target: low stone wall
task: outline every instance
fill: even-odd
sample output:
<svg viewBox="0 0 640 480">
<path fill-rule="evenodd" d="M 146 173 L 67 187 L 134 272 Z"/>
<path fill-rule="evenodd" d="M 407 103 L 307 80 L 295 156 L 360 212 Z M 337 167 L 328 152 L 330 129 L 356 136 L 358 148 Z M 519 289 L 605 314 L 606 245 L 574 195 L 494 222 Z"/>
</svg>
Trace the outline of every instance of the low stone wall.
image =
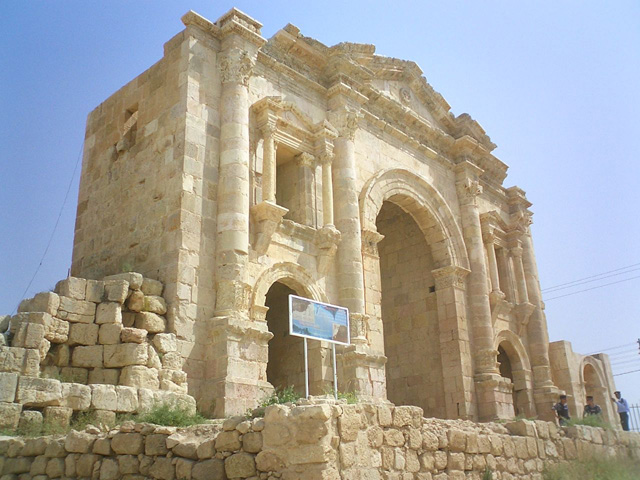
<svg viewBox="0 0 640 480">
<path fill-rule="evenodd" d="M 163 284 L 132 272 L 106 277 L 102 281 L 70 277 L 59 282 L 53 292 L 43 292 L 21 302 L 16 315 L 0 317 L 0 331 L 7 333 L 0 336 L 0 429 L 13 429 L 47 423 L 63 426 L 68 425 L 74 413 L 92 410 L 100 421 L 113 424 L 116 413 L 139 413 L 148 409 L 155 403 L 179 404 L 195 411 L 195 400 L 187 394 L 187 374 L 182 370 L 183 360 L 177 349 L 176 335 L 167 331 L 166 313 L 167 306 L 162 294 Z"/>
<path fill-rule="evenodd" d="M 152 478 L 162 480 L 189 479 L 288 479 L 410 480 L 480 479 L 487 468 L 492 470 L 494 480 L 539 479 L 545 463 L 596 456 L 640 458 L 640 435 L 588 427 L 557 428 L 554 424 L 541 421 L 520 421 L 504 424 L 476 424 L 471 422 L 424 419 L 420 408 L 365 404 L 349 405 L 314 404 L 308 405 L 267 407 L 264 418 L 251 419 L 236 417 L 210 424 L 181 429 L 129 423 L 105 433 L 93 426 L 82 432 L 71 431 L 68 435 L 25 439 L 3 437 L 0 441 L 0 466 L 3 479 L 93 478 L 103 480 Z"/>
</svg>

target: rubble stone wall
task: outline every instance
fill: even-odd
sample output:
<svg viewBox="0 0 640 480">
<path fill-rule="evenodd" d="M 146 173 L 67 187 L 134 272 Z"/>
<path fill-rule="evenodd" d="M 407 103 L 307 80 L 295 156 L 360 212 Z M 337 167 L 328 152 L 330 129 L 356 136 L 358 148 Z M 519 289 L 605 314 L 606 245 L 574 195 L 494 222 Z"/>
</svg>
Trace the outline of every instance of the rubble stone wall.
<svg viewBox="0 0 640 480">
<path fill-rule="evenodd" d="M 166 332 L 166 303 L 162 296 L 163 284 L 136 273 L 124 273 L 107 277 L 101 281 L 70 277 L 57 283 L 55 292 L 44 292 L 22 302 L 15 316 L 0 318 L 0 327 L 6 334 L 0 337 L 3 344 L 0 348 L 0 428 L 13 429 L 35 423 L 50 422 L 67 426 L 74 412 L 93 410 L 104 422 L 113 422 L 116 413 L 137 413 L 149 408 L 155 403 L 177 402 L 195 411 L 195 400 L 187 394 L 187 377 L 182 368 L 182 358 L 177 351 L 176 335 Z"/>
<path fill-rule="evenodd" d="M 0 468 L 4 479 L 93 478 L 102 480 L 151 478 L 164 480 L 185 479 L 201 480 L 216 479 L 395 479 L 446 480 L 481 479 L 487 468 L 491 470 L 494 480 L 541 479 L 545 464 L 594 456 L 640 458 L 640 435 L 589 427 L 560 428 L 549 422 L 524 420 L 503 424 L 477 424 L 467 421 L 424 419 L 420 408 L 365 404 L 347 405 L 313 404 L 309 405 L 267 407 L 263 418 L 232 417 L 216 423 L 181 429 L 129 423 L 107 432 L 91 426 L 82 432 L 71 431 L 68 435 L 25 439 L 4 437 L 0 439 Z"/>
</svg>

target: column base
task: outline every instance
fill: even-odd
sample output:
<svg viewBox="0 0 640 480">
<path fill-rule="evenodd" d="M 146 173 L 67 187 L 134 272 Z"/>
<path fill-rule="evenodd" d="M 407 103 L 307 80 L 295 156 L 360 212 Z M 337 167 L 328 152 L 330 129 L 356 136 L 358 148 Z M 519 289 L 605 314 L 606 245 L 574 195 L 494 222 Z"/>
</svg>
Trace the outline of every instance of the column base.
<svg viewBox="0 0 640 480">
<path fill-rule="evenodd" d="M 553 385 L 538 387 L 534 389 L 533 396 L 536 407 L 538 420 L 555 421 L 557 417 L 555 413 L 552 409 L 552 407 L 559 399 L 560 390 Z"/>
<path fill-rule="evenodd" d="M 515 417 L 513 402 L 513 386 L 509 380 L 497 374 L 488 373 L 475 376 L 475 384 L 477 403 L 478 421 L 483 422 L 494 421 L 500 419 L 511 419 Z"/>
<path fill-rule="evenodd" d="M 340 391 L 345 392 L 354 392 L 361 400 L 369 402 L 384 402 L 387 400 L 386 389 L 386 378 L 385 365 L 387 358 L 383 355 L 375 353 L 369 351 L 368 347 L 361 345 L 348 345 L 339 355 L 339 369 L 338 386 Z"/>
</svg>

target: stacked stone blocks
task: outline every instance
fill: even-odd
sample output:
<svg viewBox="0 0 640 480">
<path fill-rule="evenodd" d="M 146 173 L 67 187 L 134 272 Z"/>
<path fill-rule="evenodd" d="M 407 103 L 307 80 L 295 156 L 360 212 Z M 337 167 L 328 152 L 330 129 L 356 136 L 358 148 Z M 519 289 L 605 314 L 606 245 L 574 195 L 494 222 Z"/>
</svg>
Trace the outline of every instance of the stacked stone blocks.
<svg viewBox="0 0 640 480">
<path fill-rule="evenodd" d="M 44 422 L 68 425 L 74 412 L 93 410 L 99 419 L 108 423 L 114 421 L 116 413 L 135 413 L 149 410 L 154 404 L 168 402 L 182 405 L 195 412 L 195 400 L 187 394 L 187 378 L 182 368 L 182 357 L 178 354 L 176 336 L 166 332 L 166 303 L 162 296 L 163 284 L 136 273 L 126 273 L 107 277 L 100 281 L 71 277 L 58 282 L 54 292 L 44 292 L 22 302 L 16 315 L 2 318 L 0 328 L 6 331 L 0 351 L 0 427 L 10 429 Z"/>
</svg>

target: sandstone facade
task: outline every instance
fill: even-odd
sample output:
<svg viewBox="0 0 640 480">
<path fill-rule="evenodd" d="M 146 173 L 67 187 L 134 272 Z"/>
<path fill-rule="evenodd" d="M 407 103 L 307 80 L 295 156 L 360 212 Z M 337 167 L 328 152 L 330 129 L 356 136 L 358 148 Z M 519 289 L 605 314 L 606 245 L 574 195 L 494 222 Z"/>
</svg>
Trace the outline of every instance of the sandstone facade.
<svg viewBox="0 0 640 480">
<path fill-rule="evenodd" d="M 521 188 L 504 186 L 507 166 L 490 152 L 496 148 L 481 126 L 467 114 L 453 116 L 446 101 L 427 83 L 416 63 L 377 55 L 372 45 L 342 43 L 329 48 L 288 25 L 267 41 L 261 36 L 261 24 L 235 8 L 213 23 L 191 11 L 182 18 L 186 28 L 165 44 L 162 59 L 91 112 L 87 125 L 71 275 L 97 280 L 127 270 L 140 271 L 146 279 L 117 277 L 104 281 L 69 279 L 60 289 L 60 299 L 46 295 L 35 300 L 40 318 L 17 328 L 15 336 L 24 352 L 42 353 L 66 337 L 74 353 L 56 349 L 56 358 L 98 378 L 115 383 L 113 368 L 130 384 L 143 383 L 154 388 L 175 384 L 181 365 L 201 410 L 220 416 L 243 413 L 276 387 L 291 385 L 302 390 L 302 342 L 286 334 L 286 296 L 292 293 L 350 308 L 352 344 L 338 352 L 340 390 L 356 391 L 360 398 L 420 406 L 427 416 L 483 420 L 521 416 L 551 418 L 551 406 L 561 389 L 573 396 L 577 410 L 586 392 L 597 391 L 609 420 L 614 416 L 606 399 L 613 388 L 606 355 L 576 360 L 551 354 L 530 229 L 531 205 Z M 327 344 L 310 343 L 311 393 L 319 394 L 332 386 L 331 355 Z M 177 355 L 164 353 L 162 368 L 140 345 L 175 345 Z M 11 372 L 33 369 L 33 360 L 17 352 Z M 168 342 L 154 339 L 161 334 L 175 334 Z"/>
</svg>

